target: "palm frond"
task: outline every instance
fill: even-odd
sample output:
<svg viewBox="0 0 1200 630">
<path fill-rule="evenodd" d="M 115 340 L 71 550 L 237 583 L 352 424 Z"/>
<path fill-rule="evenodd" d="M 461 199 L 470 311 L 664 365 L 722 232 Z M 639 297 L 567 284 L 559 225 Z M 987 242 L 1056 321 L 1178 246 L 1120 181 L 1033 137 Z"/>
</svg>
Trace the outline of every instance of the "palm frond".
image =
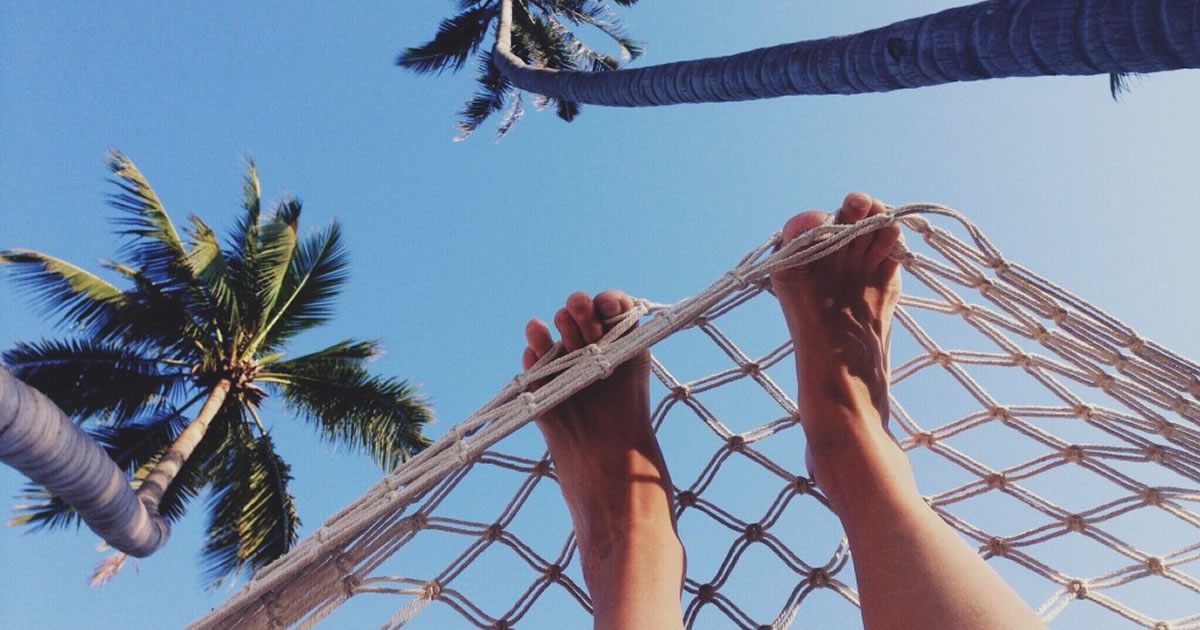
<svg viewBox="0 0 1200 630">
<path fill-rule="evenodd" d="M 420 73 L 441 72 L 448 68 L 457 71 L 463 67 L 469 57 L 477 51 L 487 33 L 489 25 L 498 15 L 499 9 L 497 5 L 486 5 L 470 8 L 451 18 L 442 21 L 434 38 L 430 41 L 420 46 L 408 48 L 397 58 L 396 63 L 401 67 Z"/>
<path fill-rule="evenodd" d="M 114 150 L 109 157 L 109 166 L 114 176 L 113 182 L 120 191 L 109 196 L 111 205 L 123 213 L 114 221 L 119 227 L 118 234 L 130 237 L 122 247 L 122 251 L 130 262 L 157 283 L 186 283 L 187 276 L 186 253 L 182 242 L 163 205 L 143 175 L 129 158 Z"/>
<path fill-rule="evenodd" d="M 381 352 L 378 340 L 370 340 L 360 341 L 352 339 L 346 339 L 318 351 L 292 358 L 288 360 L 270 364 L 270 370 L 288 373 L 300 373 L 319 372 L 327 367 L 346 364 L 360 366 L 365 360 L 377 357 Z"/>
<path fill-rule="evenodd" d="M 1110 73 L 1109 80 L 1110 94 L 1114 101 L 1119 101 L 1121 96 L 1128 93 L 1132 90 L 1130 83 L 1135 78 L 1140 79 L 1143 75 L 1140 73 Z"/>
<path fill-rule="evenodd" d="M 194 359 L 198 350 L 213 351 L 218 349 L 213 328 L 217 309 L 196 286 L 169 287 L 156 283 L 141 270 L 113 261 L 102 260 L 101 265 L 123 275 L 134 283 L 134 288 L 125 292 L 119 313 L 103 326 L 94 327 L 93 335 L 106 340 L 117 340 L 130 345 L 171 352 L 180 360 Z"/>
<path fill-rule="evenodd" d="M 77 527 L 83 522 L 73 507 L 46 488 L 37 484 L 26 483 L 17 499 L 22 502 L 12 507 L 14 514 L 7 522 L 9 526 L 18 526 L 29 525 L 29 531 L 54 530 L 65 528 L 73 525 Z"/>
<path fill-rule="evenodd" d="M 245 437 L 237 444 L 233 445 L 214 467 L 207 538 L 202 554 L 211 586 L 215 587 L 245 570 L 255 570 L 266 565 L 289 550 L 297 542 L 300 523 L 292 496 L 286 486 L 292 479 L 289 466 L 277 453 L 270 437 L 264 434 L 256 438 Z"/>
<path fill-rule="evenodd" d="M 316 362 L 298 364 L 294 363 L 274 365 L 271 371 L 259 374 L 265 381 L 276 383 L 290 409 L 308 419 L 332 442 L 345 445 L 355 451 L 366 452 L 384 469 L 391 469 L 428 445 L 430 441 L 422 435 L 422 427 L 432 420 L 432 412 L 425 398 L 405 381 L 372 376 L 362 367 L 349 362 L 340 363 Z"/>
<path fill-rule="evenodd" d="M 261 211 L 261 189 L 255 163 L 248 158 L 243 183 L 243 212 L 239 217 L 228 239 L 226 251 L 226 266 L 228 270 L 228 278 L 238 303 L 241 322 L 258 322 L 261 318 L 258 301 L 254 273 L 259 252 L 259 239 Z M 234 339 L 232 344 L 238 347 L 240 340 Z"/>
<path fill-rule="evenodd" d="M 198 217 L 193 214 L 190 218 L 192 225 L 189 235 L 191 246 L 187 254 L 187 259 L 193 275 L 202 286 L 219 310 L 218 320 L 228 325 L 229 331 L 237 328 L 239 322 L 238 301 L 226 259 L 215 233 Z"/>
<path fill-rule="evenodd" d="M 44 393 L 68 415 L 81 420 L 99 415 L 119 425 L 137 416 L 162 410 L 191 376 L 186 370 L 164 364 L 156 358 L 144 356 L 136 349 L 118 343 L 83 340 L 43 340 L 35 343 L 20 342 L 2 354 L 3 360 L 16 377 Z"/>
<path fill-rule="evenodd" d="M 289 197 L 277 204 L 273 218 L 261 229 L 259 251 L 254 262 L 254 279 L 261 325 L 265 325 L 268 317 L 274 308 L 296 248 L 298 231 L 298 222 L 302 207 L 299 200 Z"/>
<path fill-rule="evenodd" d="M 36 251 L 21 249 L 0 250 L 0 263 L 8 263 L 11 275 L 19 288 L 30 294 L 35 306 L 46 317 L 58 317 L 58 325 L 68 325 L 90 333 L 96 327 L 103 327 L 112 321 L 122 304 L 124 296 L 118 288 L 91 273 L 63 260 Z"/>
<path fill-rule="evenodd" d="M 479 54 L 479 73 L 476 79 L 480 89 L 465 103 L 459 114 L 460 118 L 456 125 L 461 133 L 453 139 L 460 142 L 468 137 L 490 116 L 504 107 L 506 99 L 514 90 L 508 80 L 493 63 L 489 52 Z"/>
<path fill-rule="evenodd" d="M 281 284 L 280 293 L 281 301 L 261 333 L 264 337 L 263 349 L 277 347 L 296 334 L 327 322 L 332 317 L 334 301 L 347 279 L 348 254 L 342 238 L 340 225 L 335 221 L 325 230 L 308 238 L 297 248 Z"/>
</svg>

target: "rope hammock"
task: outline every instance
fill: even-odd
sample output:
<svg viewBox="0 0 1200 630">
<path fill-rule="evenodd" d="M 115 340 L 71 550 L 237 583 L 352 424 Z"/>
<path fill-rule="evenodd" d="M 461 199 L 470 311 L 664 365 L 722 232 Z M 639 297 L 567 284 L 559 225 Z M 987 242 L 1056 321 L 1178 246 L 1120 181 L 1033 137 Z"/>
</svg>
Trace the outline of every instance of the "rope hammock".
<svg viewBox="0 0 1200 630">
<path fill-rule="evenodd" d="M 1070 609 L 1073 615 L 1100 614 L 1100 626 L 1183 630 L 1200 628 L 1200 366 L 1158 345 L 1089 303 L 1004 257 L 975 226 L 954 210 L 934 204 L 909 204 L 852 225 L 826 224 L 779 248 L 779 233 L 758 247 L 703 292 L 670 306 L 642 301 L 598 343 L 532 367 L 412 461 L 390 474 L 190 628 L 274 629 L 338 624 L 336 608 L 353 598 L 377 616 L 380 627 L 560 627 L 585 625 L 592 606 L 582 584 L 575 545 L 550 462 L 532 428 L 518 429 L 644 349 L 654 346 L 653 372 L 661 395 L 652 416 L 676 485 L 679 532 L 689 556 L 682 605 L 687 627 L 833 627 L 805 620 L 827 608 L 859 628 L 854 578 L 840 526 L 806 472 L 789 358 L 793 351 L 769 290 L 768 274 L 776 268 L 811 262 L 884 225 L 901 223 L 907 238 L 893 253 L 907 272 L 892 342 L 892 425 L 929 503 L 1049 620 Z M 716 358 L 716 373 L 692 376 L 697 364 Z M 533 393 L 525 389 L 540 378 L 548 381 Z"/>
</svg>

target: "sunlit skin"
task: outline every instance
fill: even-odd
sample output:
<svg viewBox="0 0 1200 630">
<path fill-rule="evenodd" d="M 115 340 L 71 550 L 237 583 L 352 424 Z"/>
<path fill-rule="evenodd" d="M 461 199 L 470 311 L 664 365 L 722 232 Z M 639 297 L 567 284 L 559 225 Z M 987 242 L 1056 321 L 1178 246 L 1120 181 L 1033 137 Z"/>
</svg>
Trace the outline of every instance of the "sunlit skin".
<svg viewBox="0 0 1200 630">
<path fill-rule="evenodd" d="M 900 236 L 899 227 L 889 226 L 858 237 L 846 247 L 810 264 L 778 271 L 770 278 L 795 346 L 800 418 L 806 439 L 806 464 L 846 530 L 857 576 L 866 630 L 947 628 L 988 630 L 1044 628 L 1034 613 L 979 555 L 933 512 L 918 494 L 907 459 L 888 431 L 888 339 L 901 284 L 896 262 L 888 257 Z M 679 628 L 684 553 L 672 517 L 673 498 L 668 470 L 650 425 L 648 353 L 643 353 L 536 420 L 550 450 L 579 541 L 583 573 L 594 603 L 596 629 Z M 592 297 L 580 291 L 571 294 L 553 319 L 566 352 L 596 341 L 606 330 L 605 321 L 632 308 L 631 297 L 610 289 Z M 834 219 L 840 223 L 853 223 L 884 211 L 883 204 L 860 192 L 847 195 Z M 526 325 L 525 369 L 553 349 L 554 341 L 548 325 L 537 318 Z M 782 228 L 785 242 L 824 222 L 827 213 L 809 210 L 791 217 Z"/>
</svg>

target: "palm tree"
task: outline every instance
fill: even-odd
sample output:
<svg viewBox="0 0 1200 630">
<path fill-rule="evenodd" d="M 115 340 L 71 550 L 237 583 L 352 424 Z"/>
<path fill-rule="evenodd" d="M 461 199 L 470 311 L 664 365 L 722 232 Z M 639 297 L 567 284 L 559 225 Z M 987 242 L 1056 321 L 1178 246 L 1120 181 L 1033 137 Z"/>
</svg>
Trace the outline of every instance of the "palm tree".
<svg viewBox="0 0 1200 630">
<path fill-rule="evenodd" d="M 1125 87 L 1128 74 L 1200 67 L 1200 0 L 990 0 L 907 20 L 857 34 L 762 48 L 733 55 L 600 73 L 552 68 L 546 64 L 530 63 L 521 16 L 528 2 L 540 6 L 538 0 L 489 0 L 474 3 L 480 20 L 475 39 L 457 40 L 440 35 L 430 45 L 441 41 L 439 60 L 464 58 L 480 46 L 490 21 L 498 23 L 488 72 L 494 72 L 494 82 L 567 102 L 632 107 L 758 99 L 788 95 L 857 94 L 1004 77 L 1108 74 L 1114 99 Z M 426 71 L 457 66 L 444 61 Z M 598 3 L 585 0 L 571 3 L 585 8 Z"/>
<path fill-rule="evenodd" d="M 606 72 L 618 69 L 623 62 L 635 59 L 642 54 L 642 46 L 626 34 L 619 20 L 606 2 L 594 0 L 528 0 L 509 6 L 509 52 L 523 62 L 554 71 Z M 423 74 L 462 69 L 470 57 L 476 54 L 488 32 L 500 16 L 502 5 L 496 0 L 459 0 L 461 13 L 443 21 L 433 39 L 422 45 L 406 49 L 396 60 L 398 66 Z M 478 54 L 476 79 L 481 89 L 467 101 L 460 115 L 458 140 L 466 139 L 486 118 L 508 106 L 498 127 L 497 135 L 503 137 L 524 114 L 524 102 L 521 93 L 500 70 L 489 52 Z M 594 27 L 615 41 L 620 59 L 591 48 L 566 25 Z M 553 104 L 559 117 L 569 122 L 579 113 L 579 104 L 575 99 L 538 96 L 535 104 L 540 108 Z M 618 5 L 631 6 L 638 0 L 614 0 Z"/>
<path fill-rule="evenodd" d="M 289 197 L 279 202 L 269 217 L 261 217 L 259 184 L 254 164 L 247 165 L 242 214 L 225 244 L 195 215 L 182 236 L 142 174 L 126 156 L 113 152 L 109 162 L 119 191 L 110 198 L 117 210 L 122 262 L 102 261 L 103 266 L 129 282 L 125 290 L 63 260 L 37 251 L 13 249 L 0 252 L 16 281 L 47 315 L 55 316 L 74 333 L 71 338 L 18 344 L 3 354 L 3 362 L 17 378 L 47 395 L 65 414 L 91 423 L 90 434 L 128 476 L 152 519 L 177 520 L 203 488 L 211 492 L 207 538 L 201 555 L 213 585 L 246 569 L 258 569 L 281 555 L 295 543 L 300 524 L 287 486 L 292 477 L 259 413 L 264 399 L 273 395 L 330 441 L 370 455 L 383 468 L 392 468 L 429 443 L 420 431 L 432 415 L 423 398 L 405 381 L 371 375 L 364 364 L 379 353 L 378 342 L 348 339 L 302 356 L 286 356 L 292 337 L 331 319 L 333 301 L 346 280 L 347 257 L 337 222 L 306 239 L 299 236 L 300 201 Z M 30 485 L 13 523 L 54 529 L 78 522 L 79 513 L 44 486 Z M 57 470 L 48 487 L 67 485 L 79 472 L 73 467 Z M 163 541 L 151 542 L 138 555 L 148 553 Z"/>
</svg>

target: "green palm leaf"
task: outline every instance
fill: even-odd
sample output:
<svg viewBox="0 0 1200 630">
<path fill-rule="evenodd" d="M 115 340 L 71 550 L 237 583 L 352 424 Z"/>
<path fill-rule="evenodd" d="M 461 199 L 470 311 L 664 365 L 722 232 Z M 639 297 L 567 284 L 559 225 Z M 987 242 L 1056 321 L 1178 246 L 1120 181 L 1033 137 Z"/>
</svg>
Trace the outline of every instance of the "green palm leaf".
<svg viewBox="0 0 1200 630">
<path fill-rule="evenodd" d="M 191 246 L 187 254 L 187 259 L 193 275 L 213 299 L 218 309 L 218 320 L 228 325 L 229 330 L 236 329 L 239 325 L 238 296 L 235 290 L 230 271 L 216 235 L 199 217 L 193 215 L 189 218 L 193 226 L 189 234 Z"/>
<path fill-rule="evenodd" d="M 302 207 L 300 201 L 289 197 L 277 204 L 273 219 L 261 229 L 260 248 L 254 262 L 253 274 L 260 316 L 260 326 L 266 327 L 268 317 L 276 303 L 296 249 L 298 229 L 298 222 Z"/>
<path fill-rule="evenodd" d="M 15 347 L 3 353 L 3 360 L 15 376 L 44 393 L 68 415 L 81 418 L 103 416 L 118 424 L 124 423 L 137 416 L 161 410 L 170 402 L 191 376 L 186 369 L 166 364 L 156 358 L 144 356 L 138 350 L 117 343 L 82 340 L 44 340 L 36 343 L 18 342 Z"/>
<path fill-rule="evenodd" d="M 348 446 L 353 450 L 368 453 L 383 469 L 390 469 L 409 458 L 430 443 L 421 433 L 423 426 L 432 420 L 432 414 L 427 402 L 407 381 L 373 376 L 354 361 L 294 360 L 275 364 L 269 372 L 261 373 L 261 379 L 281 391 L 289 408 L 312 422 L 329 441 Z"/>
<path fill-rule="evenodd" d="M 442 21 L 434 38 L 423 45 L 406 49 L 396 60 L 398 66 L 421 73 L 440 72 L 448 68 L 458 71 L 465 65 L 467 59 L 476 52 L 487 32 L 489 24 L 498 15 L 499 5 L 486 5 L 469 9 L 456 16 Z"/>
<path fill-rule="evenodd" d="M 122 212 L 114 222 L 121 228 L 117 233 L 130 237 L 122 249 L 132 264 L 140 269 L 156 282 L 173 284 L 187 283 L 186 253 L 182 242 L 163 205 L 143 175 L 129 158 L 114 150 L 109 157 L 109 165 L 119 192 L 109 196 L 111 205 Z"/>
<path fill-rule="evenodd" d="M 90 332 L 111 322 L 123 302 L 123 295 L 120 290 L 97 276 L 63 260 L 36 251 L 21 249 L 0 250 L 0 262 L 12 265 L 9 269 L 18 287 L 29 293 L 35 306 L 43 315 L 58 318 L 59 325 L 68 325 Z"/>
<path fill-rule="evenodd" d="M 210 502 L 210 518 L 205 545 L 202 554 L 208 568 L 207 573 L 213 587 L 246 569 L 253 570 L 263 567 L 286 552 L 297 541 L 300 522 L 287 484 L 291 481 L 290 466 L 280 458 L 270 437 L 264 434 L 256 438 L 234 432 L 229 437 L 234 442 L 225 454 L 213 462 L 212 481 L 213 493 Z"/>
<path fill-rule="evenodd" d="M 282 283 L 280 293 L 284 300 L 272 316 L 271 320 L 262 333 L 265 339 L 264 349 L 277 347 L 298 333 L 325 323 L 332 317 L 334 300 L 340 292 L 347 278 L 348 254 L 343 241 L 339 224 L 335 221 L 326 230 L 311 237 L 297 248 Z"/>
</svg>

